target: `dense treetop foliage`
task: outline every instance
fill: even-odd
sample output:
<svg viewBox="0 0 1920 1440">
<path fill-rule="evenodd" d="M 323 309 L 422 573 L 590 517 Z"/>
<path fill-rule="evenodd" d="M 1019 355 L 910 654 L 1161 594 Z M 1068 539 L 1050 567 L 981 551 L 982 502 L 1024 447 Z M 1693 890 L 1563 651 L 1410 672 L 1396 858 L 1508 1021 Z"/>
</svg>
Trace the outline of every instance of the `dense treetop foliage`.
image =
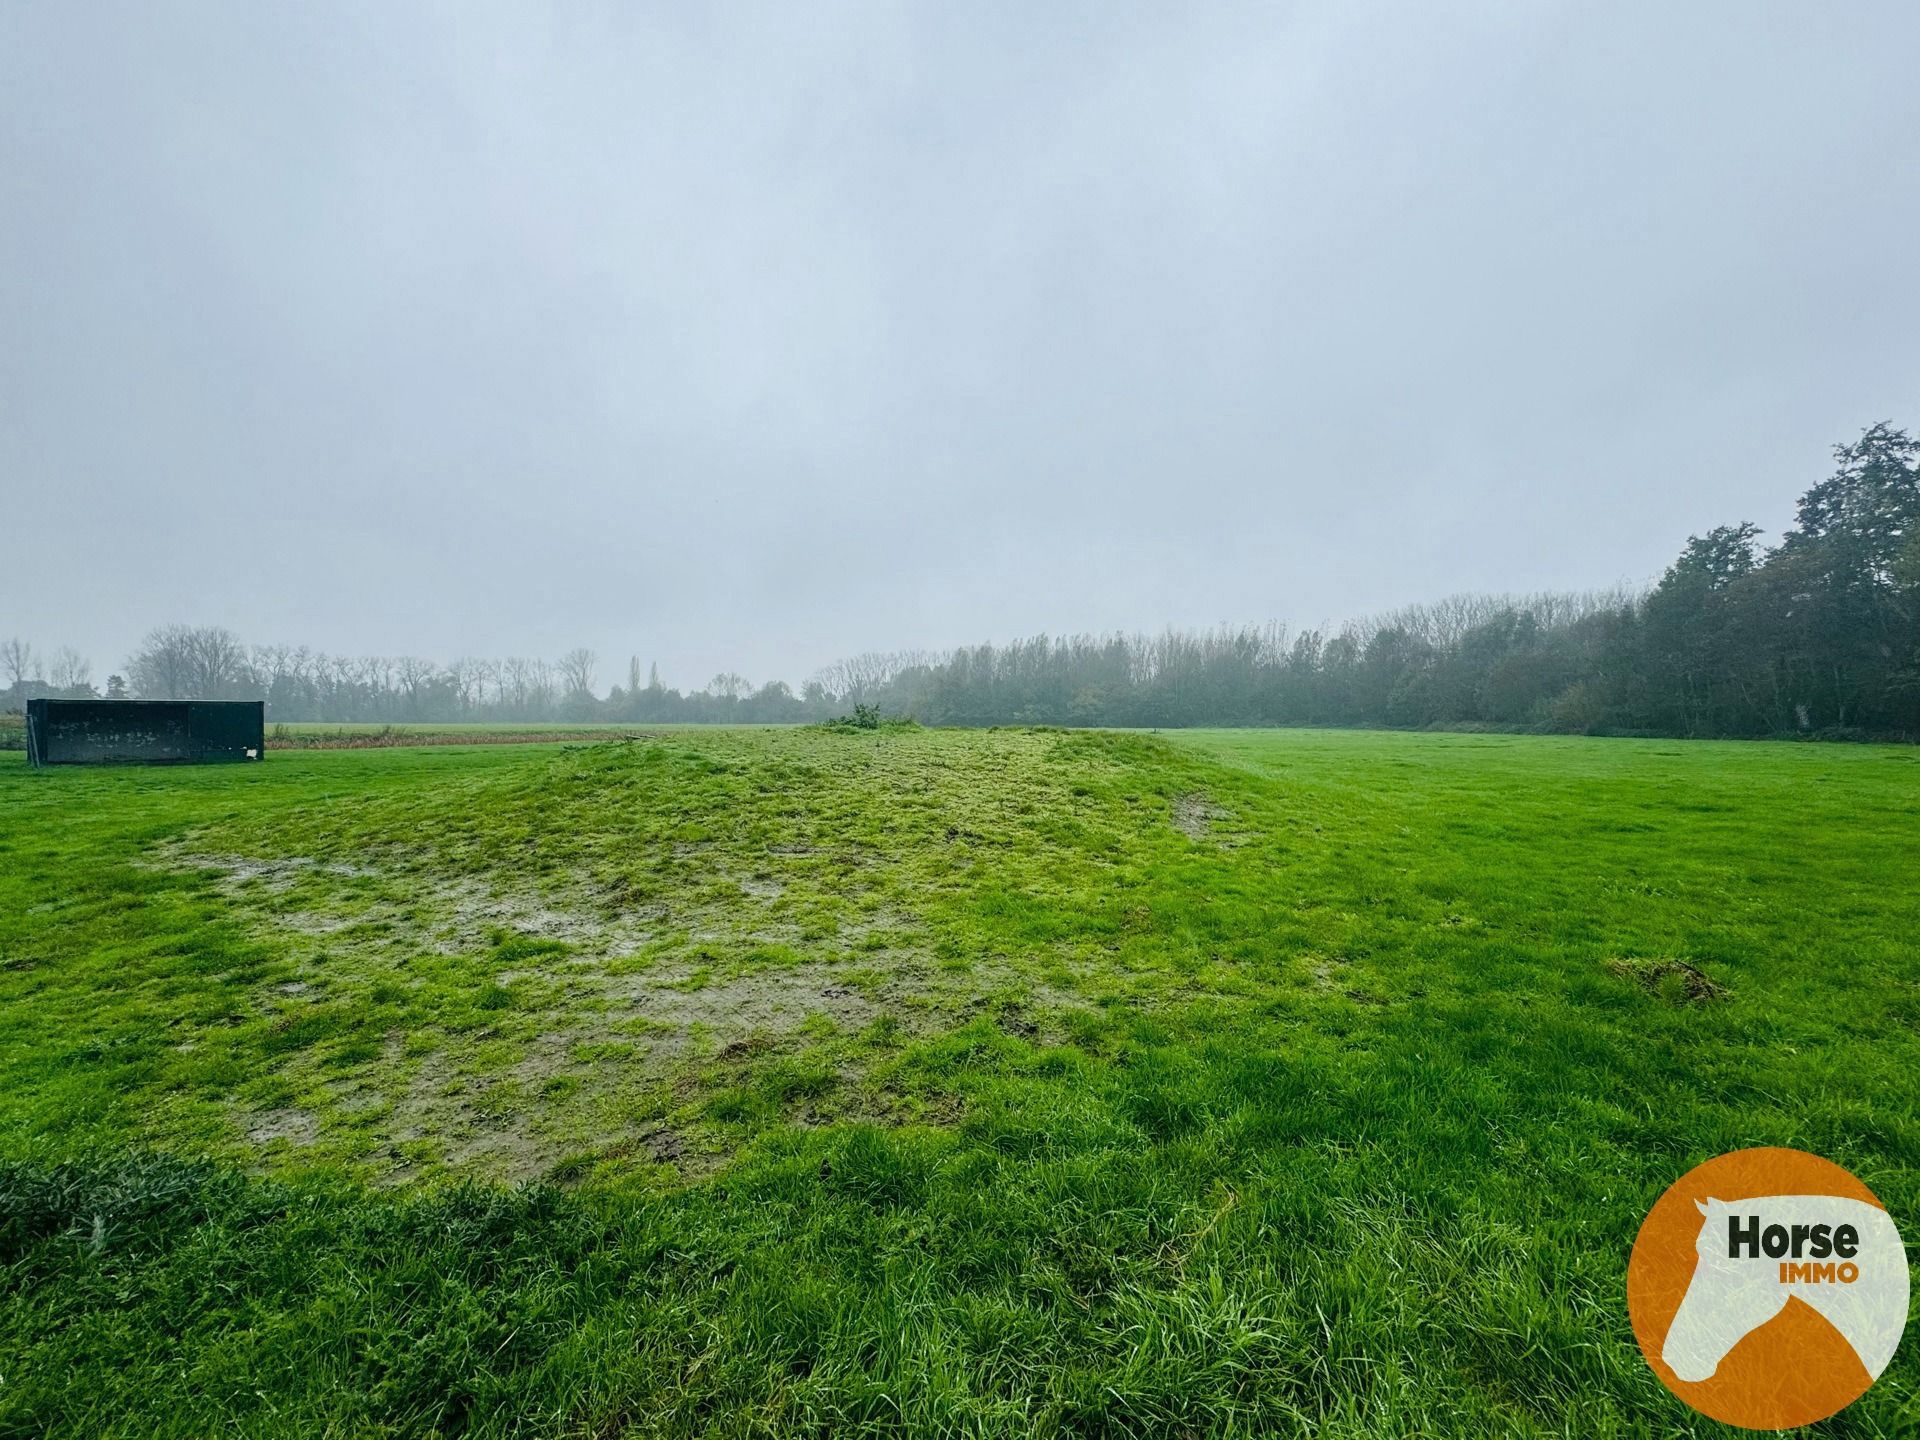
<svg viewBox="0 0 1920 1440">
<path fill-rule="evenodd" d="M 1800 499 L 1796 524 L 1770 549 L 1748 522 L 1692 537 L 1658 583 L 1643 593 L 1459 596 L 1327 631 L 1266 626 L 1144 635 L 1045 637 L 944 653 L 865 654 L 827 668 L 797 692 L 781 680 L 755 687 L 731 672 L 685 694 L 631 662 L 624 682 L 598 694 L 595 654 L 578 649 L 556 661 L 336 657 L 288 646 L 246 646 L 226 629 L 172 625 L 151 632 L 106 694 L 264 699 L 276 721 L 800 722 L 829 720 L 863 706 L 940 725 L 1027 723 L 1155 727 L 1215 725 L 1466 726 L 1691 736 L 1828 735 L 1920 739 L 1920 441 L 1884 422 L 1835 450 L 1835 470 Z M 84 660 L 62 650 L 43 680 L 31 647 L 17 640 L 0 647 L 0 676 L 11 680 L 10 696 L 97 693 Z"/>
</svg>

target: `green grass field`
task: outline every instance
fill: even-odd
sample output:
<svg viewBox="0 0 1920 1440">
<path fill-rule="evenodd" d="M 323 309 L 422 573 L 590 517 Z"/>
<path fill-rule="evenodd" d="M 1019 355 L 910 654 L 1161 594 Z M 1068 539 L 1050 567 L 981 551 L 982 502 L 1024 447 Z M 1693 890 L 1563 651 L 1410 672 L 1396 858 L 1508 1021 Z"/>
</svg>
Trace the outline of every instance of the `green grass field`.
<svg viewBox="0 0 1920 1440">
<path fill-rule="evenodd" d="M 1914 1237 L 1920 1192 L 1920 751 L 1880 748 L 1322 732 L 1093 732 L 670 730 L 596 743 L 276 752 L 260 766 L 36 773 L 0 757 L 0 1434 L 962 1435 L 1657 1435 L 1721 1433 L 1661 1389 L 1634 1347 L 1623 1300 L 1626 1254 L 1647 1206 L 1694 1162 L 1746 1144 L 1798 1145 L 1852 1167 Z M 1892 1436 L 1920 1429 L 1920 1354 L 1913 1334 L 1875 1389 L 1819 1433 Z"/>
</svg>

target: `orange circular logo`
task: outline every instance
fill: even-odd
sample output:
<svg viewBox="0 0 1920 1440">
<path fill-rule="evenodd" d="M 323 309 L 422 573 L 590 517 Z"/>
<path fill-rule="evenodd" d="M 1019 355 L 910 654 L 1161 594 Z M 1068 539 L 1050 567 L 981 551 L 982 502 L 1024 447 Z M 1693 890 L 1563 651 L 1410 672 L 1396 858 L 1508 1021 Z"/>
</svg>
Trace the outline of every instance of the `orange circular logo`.
<svg viewBox="0 0 1920 1440">
<path fill-rule="evenodd" d="M 1868 1187 L 1839 1165 L 1809 1153 L 1783 1148 L 1756 1148 L 1725 1154 L 1693 1168 L 1659 1197 L 1642 1225 L 1629 1262 L 1627 1290 L 1631 1323 L 1646 1360 L 1664 1384 L 1691 1407 L 1726 1424 L 1761 1430 L 1783 1429 L 1823 1420 L 1858 1399 L 1881 1373 L 1899 1345 L 1908 1313 L 1909 1277 L 1904 1248 L 1893 1220 Z"/>
</svg>

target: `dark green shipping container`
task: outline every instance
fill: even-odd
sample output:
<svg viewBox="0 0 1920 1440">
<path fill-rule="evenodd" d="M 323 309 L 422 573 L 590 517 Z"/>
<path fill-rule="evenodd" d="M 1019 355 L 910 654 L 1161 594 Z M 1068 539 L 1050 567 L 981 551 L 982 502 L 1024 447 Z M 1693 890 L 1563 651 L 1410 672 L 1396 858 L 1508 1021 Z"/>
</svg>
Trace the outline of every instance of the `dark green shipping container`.
<svg viewBox="0 0 1920 1440">
<path fill-rule="evenodd" d="M 27 702 L 27 748 L 29 765 L 42 766 L 65 764 L 179 764 L 259 761 L 264 753 L 264 702 L 257 701 L 144 700 L 132 701 L 37 699 Z"/>
</svg>

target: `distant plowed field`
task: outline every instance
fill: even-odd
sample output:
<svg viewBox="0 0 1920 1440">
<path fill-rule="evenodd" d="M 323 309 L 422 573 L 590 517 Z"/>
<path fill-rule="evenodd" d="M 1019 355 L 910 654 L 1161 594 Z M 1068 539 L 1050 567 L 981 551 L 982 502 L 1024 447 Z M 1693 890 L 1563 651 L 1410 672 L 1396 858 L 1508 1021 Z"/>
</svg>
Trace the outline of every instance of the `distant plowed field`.
<svg viewBox="0 0 1920 1440">
<path fill-rule="evenodd" d="M 496 725 L 491 724 L 403 725 L 381 724 L 299 725 L 275 724 L 267 734 L 267 749 L 336 749 L 414 747 L 433 745 L 519 744 L 606 740 L 614 737 L 637 738 L 654 732 L 654 727 L 588 724 L 575 726 L 562 724 Z"/>
<path fill-rule="evenodd" d="M 640 730 L 466 749 L 460 732 L 276 751 L 261 766 L 40 772 L 0 757 L 0 1434 L 1048 1434 L 1615 1435 L 1715 1433 L 1658 1385 L 1635 1348 L 1624 1304 L 1625 1257 L 1650 1202 L 1691 1164 L 1747 1144 L 1810 1148 L 1854 1169 L 1914 1238 L 1920 1206 L 1920 751 L 1880 748 L 1319 732 L 924 731 Z M 1899 1434 L 1917 1422 L 1913 1337 L 1834 1435 Z"/>
</svg>

